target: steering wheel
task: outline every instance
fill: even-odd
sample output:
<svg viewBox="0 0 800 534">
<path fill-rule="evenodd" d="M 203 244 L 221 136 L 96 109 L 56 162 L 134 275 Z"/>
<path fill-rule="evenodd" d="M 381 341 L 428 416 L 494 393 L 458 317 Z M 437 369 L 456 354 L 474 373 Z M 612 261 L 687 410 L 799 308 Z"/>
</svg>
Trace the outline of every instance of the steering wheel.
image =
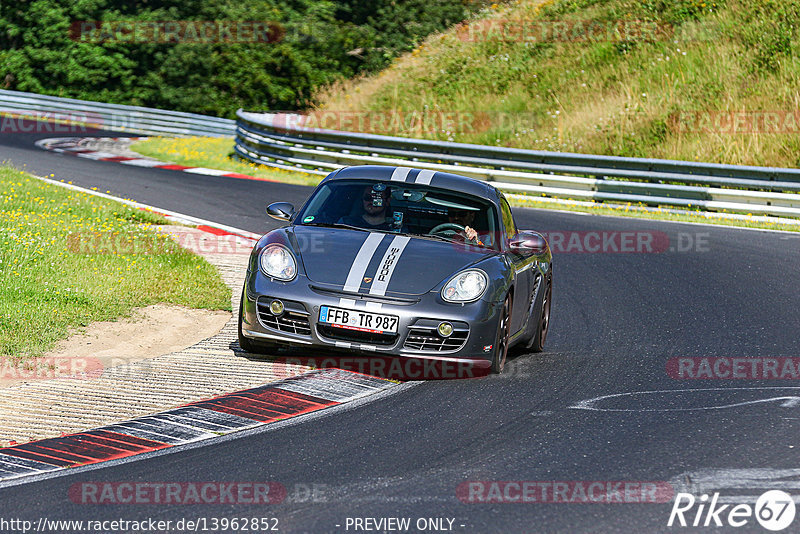
<svg viewBox="0 0 800 534">
<path fill-rule="evenodd" d="M 465 227 L 461 225 L 453 223 L 447 222 L 438 225 L 429 231 L 428 233 L 432 235 L 439 234 L 446 234 L 449 236 L 453 236 L 458 235 L 465 238 Z"/>
</svg>

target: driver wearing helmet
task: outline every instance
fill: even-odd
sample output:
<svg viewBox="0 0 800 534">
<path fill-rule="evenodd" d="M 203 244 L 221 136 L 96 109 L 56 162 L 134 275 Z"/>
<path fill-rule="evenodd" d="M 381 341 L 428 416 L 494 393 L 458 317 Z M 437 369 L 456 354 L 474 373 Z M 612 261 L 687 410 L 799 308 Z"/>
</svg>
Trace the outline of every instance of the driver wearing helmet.
<svg viewBox="0 0 800 534">
<path fill-rule="evenodd" d="M 355 211 L 359 214 L 351 216 L 342 217 L 338 222 L 371 230 L 408 232 L 403 223 L 402 213 L 396 212 L 392 213 L 390 203 L 391 192 L 385 184 L 364 187 L 356 202 Z"/>
</svg>

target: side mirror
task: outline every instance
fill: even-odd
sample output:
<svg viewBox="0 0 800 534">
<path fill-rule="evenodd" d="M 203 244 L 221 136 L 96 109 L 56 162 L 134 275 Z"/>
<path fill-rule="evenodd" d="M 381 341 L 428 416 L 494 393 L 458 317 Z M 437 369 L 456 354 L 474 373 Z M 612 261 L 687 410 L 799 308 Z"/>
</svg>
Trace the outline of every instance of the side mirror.
<svg viewBox="0 0 800 534">
<path fill-rule="evenodd" d="M 531 231 L 519 231 L 509 242 L 509 249 L 514 253 L 525 256 L 532 255 L 540 255 L 545 253 L 548 249 L 548 245 L 546 239 L 539 233 Z"/>
<path fill-rule="evenodd" d="M 268 205 L 266 210 L 268 215 L 269 216 L 275 219 L 285 221 L 289 221 L 294 213 L 294 207 L 291 203 L 285 202 L 276 202 Z"/>
</svg>

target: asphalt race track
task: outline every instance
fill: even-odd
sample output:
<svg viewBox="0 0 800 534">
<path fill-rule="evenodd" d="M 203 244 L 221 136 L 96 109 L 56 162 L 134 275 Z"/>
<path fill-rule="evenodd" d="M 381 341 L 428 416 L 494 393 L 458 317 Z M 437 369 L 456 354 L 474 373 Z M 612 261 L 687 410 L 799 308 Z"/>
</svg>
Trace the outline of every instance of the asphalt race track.
<svg viewBox="0 0 800 534">
<path fill-rule="evenodd" d="M 724 491 L 739 470 L 790 470 L 800 465 L 800 403 L 791 400 L 800 387 L 798 380 L 736 379 L 677 380 L 668 373 L 669 359 L 692 357 L 800 357 L 798 334 L 800 302 L 800 238 L 786 234 L 523 209 L 514 211 L 519 227 L 565 234 L 564 249 L 571 232 L 644 232 L 666 246 L 656 252 L 554 252 L 555 278 L 552 325 L 545 353 L 520 355 L 508 363 L 507 374 L 482 379 L 425 382 L 370 402 L 299 422 L 201 446 L 0 489 L 3 516 L 25 519 L 168 520 L 207 518 L 277 518 L 280 532 L 356 532 L 352 518 L 406 517 L 451 519 L 454 532 L 612 532 L 721 531 L 730 529 L 666 527 L 673 504 L 557 502 L 495 503 L 462 502 L 456 488 L 471 481 L 567 481 L 663 482 L 678 491 L 708 469 L 729 470 L 709 482 L 704 491 Z M 284 199 L 299 205 L 311 189 L 303 187 L 133 167 L 49 153 L 32 146 L 35 140 L 56 134 L 0 134 L 0 157 L 39 175 L 48 175 L 167 209 L 261 233 L 275 226 L 264 213 L 266 203 Z M 75 505 L 68 496 L 69 487 L 82 482 L 208 482 L 272 481 L 284 485 L 289 495 L 281 504 L 161 505 Z M 761 495 L 765 488 L 737 488 L 740 495 Z M 738 532 L 764 530 L 753 519 Z"/>
</svg>

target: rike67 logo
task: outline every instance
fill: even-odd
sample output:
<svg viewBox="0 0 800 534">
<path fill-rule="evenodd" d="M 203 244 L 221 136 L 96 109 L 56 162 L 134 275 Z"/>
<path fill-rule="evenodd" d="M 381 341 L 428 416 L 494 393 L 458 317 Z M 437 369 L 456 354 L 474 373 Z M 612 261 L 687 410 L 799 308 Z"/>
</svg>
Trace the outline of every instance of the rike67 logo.
<svg viewBox="0 0 800 534">
<path fill-rule="evenodd" d="M 749 524 L 753 518 L 764 528 L 771 531 L 780 531 L 786 529 L 793 522 L 796 512 L 796 507 L 793 498 L 788 493 L 778 490 L 770 490 L 761 495 L 753 507 L 749 504 L 719 504 L 720 493 L 714 493 L 709 503 L 709 497 L 706 493 L 696 499 L 694 495 L 687 493 L 678 493 L 675 500 L 667 525 L 671 526 L 716 527 L 732 527 L 737 528 Z"/>
</svg>

